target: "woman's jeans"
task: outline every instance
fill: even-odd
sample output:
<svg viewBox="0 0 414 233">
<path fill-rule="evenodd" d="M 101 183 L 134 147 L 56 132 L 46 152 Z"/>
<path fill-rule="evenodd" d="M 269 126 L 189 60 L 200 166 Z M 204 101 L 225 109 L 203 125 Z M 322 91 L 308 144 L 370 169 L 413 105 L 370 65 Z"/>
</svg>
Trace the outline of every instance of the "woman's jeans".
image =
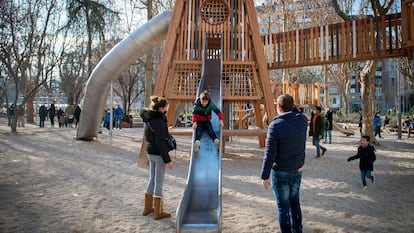
<svg viewBox="0 0 414 233">
<path fill-rule="evenodd" d="M 197 121 L 196 136 L 195 140 L 200 140 L 202 136 L 204 130 L 206 130 L 208 134 L 212 140 L 216 139 L 217 137 L 214 131 L 212 126 L 211 121 L 207 121 L 201 122 L 203 121 Z"/>
<path fill-rule="evenodd" d="M 272 170 L 272 178 L 271 182 L 273 191 L 278 208 L 278 217 L 279 221 L 280 229 L 282 233 L 302 233 L 302 219 L 300 203 L 300 187 L 302 175 L 302 172 L 296 171 L 276 171 Z"/>
<path fill-rule="evenodd" d="M 150 167 L 150 174 L 149 181 L 147 187 L 146 193 L 151 194 L 155 196 L 162 197 L 162 193 L 164 178 L 166 168 L 166 164 L 164 162 L 162 158 L 162 156 L 158 155 L 148 154 L 149 163 Z"/>
<path fill-rule="evenodd" d="M 367 170 L 361 170 L 361 178 L 363 185 L 363 186 L 367 186 L 366 179 L 367 178 L 371 179 L 372 181 L 373 179 L 373 175 L 372 177 L 371 171 Z"/>
</svg>

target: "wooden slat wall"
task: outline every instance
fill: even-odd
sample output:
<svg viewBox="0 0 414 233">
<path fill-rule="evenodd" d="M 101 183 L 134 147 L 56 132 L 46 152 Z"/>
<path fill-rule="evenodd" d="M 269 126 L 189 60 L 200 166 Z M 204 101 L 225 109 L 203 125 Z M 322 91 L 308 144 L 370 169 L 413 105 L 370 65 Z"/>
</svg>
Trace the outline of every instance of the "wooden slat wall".
<svg viewBox="0 0 414 233">
<path fill-rule="evenodd" d="M 165 94 L 170 99 L 178 99 L 181 101 L 187 101 L 195 98 L 197 85 L 192 86 L 184 84 L 189 80 L 186 76 L 197 77 L 201 72 L 202 52 L 205 33 L 212 34 L 219 34 L 223 36 L 223 77 L 238 77 L 234 80 L 230 80 L 226 83 L 238 89 L 223 96 L 223 100 L 262 100 L 263 96 L 263 89 L 260 82 L 258 72 L 252 51 L 253 50 L 250 29 L 251 27 L 248 19 L 245 1 L 235 1 L 236 15 L 237 21 L 232 29 L 231 20 L 222 24 L 214 25 L 205 22 L 199 14 L 199 10 L 195 5 L 196 0 L 183 0 L 184 4 L 184 8 L 181 19 L 181 25 L 176 29 L 177 37 L 173 58 L 169 69 Z M 243 83 L 236 83 L 241 76 L 243 77 Z M 193 90 L 183 90 L 184 86 Z M 200 1 L 199 9 L 204 1 Z M 188 24 L 190 22 L 190 33 L 188 32 L 189 28 Z M 250 93 L 247 97 L 243 93 Z M 250 83 L 253 85 L 245 85 L 245 83 Z M 197 66 L 200 71 L 195 71 Z M 227 1 L 230 8 L 230 1 Z M 230 19 L 232 13 L 230 11 Z M 188 66 L 192 66 L 191 70 Z"/>
<path fill-rule="evenodd" d="M 405 46 L 412 49 L 414 48 L 414 0 L 402 0 L 402 10 L 403 30 L 403 40 L 404 46 Z"/>
<path fill-rule="evenodd" d="M 404 56 L 405 52 L 398 38 L 401 33 L 401 14 L 394 14 L 385 16 L 372 18 L 359 19 L 355 21 L 356 43 L 357 48 L 353 47 L 353 34 L 352 21 L 325 26 L 273 34 L 262 36 L 262 42 L 264 43 L 267 56 L 268 69 L 273 69 L 319 65 L 371 59 Z M 353 56 L 353 51 L 356 49 L 356 57 Z M 324 32 L 321 38 L 321 30 Z M 412 5 L 410 10 L 412 15 Z M 414 1 L 410 0 L 411 5 Z M 413 23 L 410 23 L 411 28 Z M 409 38 L 406 32 L 406 37 Z"/>
</svg>

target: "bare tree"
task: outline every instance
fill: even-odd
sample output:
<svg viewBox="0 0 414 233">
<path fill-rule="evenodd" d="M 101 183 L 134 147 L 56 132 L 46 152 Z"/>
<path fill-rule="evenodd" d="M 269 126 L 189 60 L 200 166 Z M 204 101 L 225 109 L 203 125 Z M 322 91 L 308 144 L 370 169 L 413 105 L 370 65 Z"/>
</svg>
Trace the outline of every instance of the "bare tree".
<svg viewBox="0 0 414 233">
<path fill-rule="evenodd" d="M 67 5 L 67 10 L 68 20 L 66 24 L 62 29 L 66 31 L 66 32 L 70 30 L 77 36 L 82 36 L 86 30 L 87 36 L 86 57 L 87 71 L 87 75 L 90 75 L 94 66 L 93 61 L 98 59 L 94 59 L 94 55 L 92 49 L 94 47 L 98 47 L 99 43 L 94 46 L 93 43 L 96 36 L 101 43 L 105 41 L 105 27 L 108 21 L 115 21 L 119 20 L 118 13 L 102 4 L 97 1 L 91 0 L 68 0 Z"/>
<path fill-rule="evenodd" d="M 73 52 L 68 53 L 63 51 L 62 56 L 62 60 L 59 67 L 59 72 L 61 81 L 60 84 L 60 88 L 67 98 L 68 99 L 67 103 L 70 105 L 76 105 L 80 103 L 84 88 L 83 87 L 87 79 L 88 78 L 86 74 L 84 58 L 82 54 L 83 53 Z M 77 47 L 80 47 L 85 44 L 80 43 Z M 82 48 L 79 48 L 78 51 L 82 51 Z"/>
<path fill-rule="evenodd" d="M 366 62 L 364 67 L 360 75 L 361 83 L 361 107 L 363 119 L 363 126 L 362 130 L 363 134 L 370 136 L 373 140 L 374 143 L 377 143 L 374 136 L 374 128 L 373 124 L 374 110 L 374 102 L 372 97 L 375 93 L 375 72 L 378 65 L 378 60 L 372 60 Z M 370 11 L 363 11 L 360 13 L 366 13 L 370 12 L 375 16 L 381 16 L 386 15 L 391 8 L 395 0 L 388 0 L 384 1 L 376 0 L 370 0 L 368 1 L 361 1 L 361 8 L 366 10 L 368 5 L 370 6 Z M 342 19 L 346 21 L 352 20 L 351 19 L 350 15 L 345 12 L 341 7 L 338 0 L 331 0 L 335 10 Z M 360 17 L 364 17 L 362 14 Z"/>
<path fill-rule="evenodd" d="M 58 59 L 55 52 L 56 37 L 53 31 L 53 23 L 54 17 L 59 17 L 57 10 L 57 3 L 55 0 L 49 1 L 25 0 L 19 1 L 5 1 L 0 4 L 1 20 L 3 25 L 0 32 L 1 42 L 0 56 L 1 66 L 5 67 L 6 74 L 11 81 L 14 87 L 14 105 L 17 106 L 14 119 L 16 120 L 19 106 L 24 106 L 27 102 L 31 102 L 29 114 L 33 112 L 33 97 L 40 89 L 42 85 L 46 84 L 52 73 Z M 17 132 L 16 125 L 16 121 L 12 121 L 11 128 L 13 134 Z"/>
<path fill-rule="evenodd" d="M 347 117 L 349 112 L 350 106 L 349 107 L 350 99 L 350 90 L 352 82 L 352 76 L 355 70 L 358 68 L 356 63 L 341 63 L 343 64 L 334 65 L 335 68 L 329 69 L 329 73 L 331 78 L 333 79 L 338 86 L 340 90 L 342 97 L 343 97 L 341 103 L 342 109 L 343 114 L 344 112 L 345 117 Z"/>
</svg>

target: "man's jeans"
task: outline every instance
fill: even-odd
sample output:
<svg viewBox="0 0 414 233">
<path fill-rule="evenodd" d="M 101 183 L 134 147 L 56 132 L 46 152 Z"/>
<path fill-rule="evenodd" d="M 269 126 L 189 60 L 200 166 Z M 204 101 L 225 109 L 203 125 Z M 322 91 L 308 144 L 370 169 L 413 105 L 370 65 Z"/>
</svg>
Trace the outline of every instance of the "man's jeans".
<svg viewBox="0 0 414 233">
<path fill-rule="evenodd" d="M 146 193 L 151 194 L 155 196 L 162 197 L 162 191 L 166 166 L 162 158 L 162 156 L 158 155 L 148 154 L 149 163 L 150 167 L 150 175 L 147 187 Z"/>
<path fill-rule="evenodd" d="M 300 203 L 300 183 L 301 185 L 302 172 L 296 171 L 276 171 L 272 170 L 272 177 L 271 182 L 273 191 L 278 208 L 278 217 L 279 221 L 280 229 L 282 233 L 302 233 L 302 219 Z"/>
<path fill-rule="evenodd" d="M 314 136 L 313 139 L 313 145 L 316 147 L 317 151 L 317 155 L 320 156 L 321 154 L 321 149 L 325 147 L 322 147 L 320 144 L 320 139 L 317 138 L 317 136 Z"/>
<path fill-rule="evenodd" d="M 115 127 L 121 129 L 122 127 L 122 116 L 115 116 Z"/>
</svg>

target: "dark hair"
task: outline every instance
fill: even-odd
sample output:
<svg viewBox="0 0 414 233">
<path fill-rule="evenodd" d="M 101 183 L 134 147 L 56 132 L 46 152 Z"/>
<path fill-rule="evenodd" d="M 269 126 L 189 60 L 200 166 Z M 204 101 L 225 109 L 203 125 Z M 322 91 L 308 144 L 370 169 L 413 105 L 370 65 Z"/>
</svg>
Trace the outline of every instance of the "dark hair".
<svg viewBox="0 0 414 233">
<path fill-rule="evenodd" d="M 370 142 L 370 136 L 364 135 L 361 137 L 365 139 L 369 142 Z"/>
<path fill-rule="evenodd" d="M 200 94 L 200 100 L 210 100 L 210 93 L 206 90 L 204 91 Z"/>
<path fill-rule="evenodd" d="M 293 97 L 287 94 L 282 94 L 284 95 L 280 95 L 277 99 L 277 104 L 281 107 L 284 112 L 287 112 L 292 110 L 294 106 L 294 102 Z"/>
<path fill-rule="evenodd" d="M 320 111 L 321 113 L 322 110 L 320 106 L 316 106 L 316 110 Z"/>
<path fill-rule="evenodd" d="M 151 96 L 150 99 L 151 99 L 151 103 L 149 107 L 153 110 L 159 111 L 158 110 L 158 109 L 164 107 L 168 105 L 168 101 L 165 99 L 167 98 L 155 96 Z"/>
</svg>

